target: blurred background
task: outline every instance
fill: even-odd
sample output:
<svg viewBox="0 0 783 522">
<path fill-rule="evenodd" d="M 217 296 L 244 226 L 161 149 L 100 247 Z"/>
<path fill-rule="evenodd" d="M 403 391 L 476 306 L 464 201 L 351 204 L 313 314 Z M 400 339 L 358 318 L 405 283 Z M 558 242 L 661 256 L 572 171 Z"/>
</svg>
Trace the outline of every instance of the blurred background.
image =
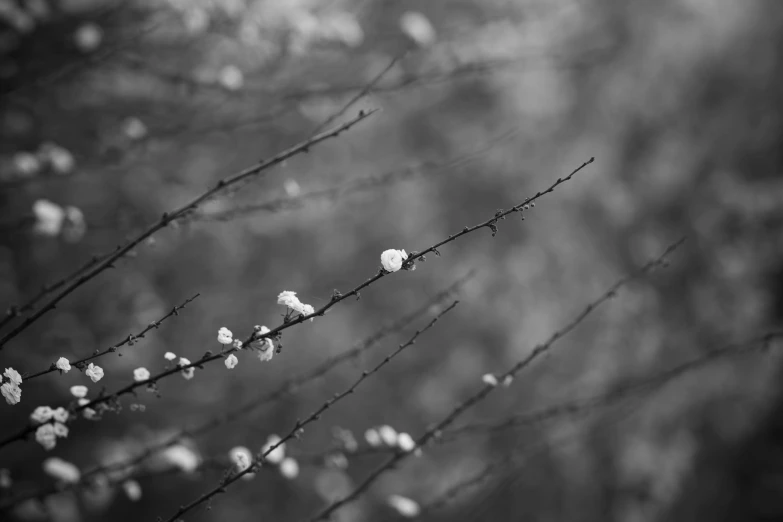
<svg viewBox="0 0 783 522">
<path fill-rule="evenodd" d="M 123 399 L 124 410 L 94 422 L 79 419 L 51 453 L 29 440 L 0 449 L 4 496 L 55 484 L 41 464 L 53 455 L 84 468 L 125 458 L 182 427 L 195 426 L 268 392 L 419 308 L 423 311 L 368 351 L 269 405 L 181 443 L 180 451 L 209 463 L 241 445 L 258 452 L 270 434 L 282 434 L 394 349 L 451 301 L 431 299 L 472 271 L 452 292 L 461 305 L 285 448 L 299 466 L 298 474 L 261 470 L 185 520 L 305 520 L 335 498 L 343 497 L 387 457 L 375 453 L 351 455 L 346 429 L 364 447 L 366 430 L 385 425 L 415 437 L 483 386 L 482 374 L 501 374 L 565 324 L 612 284 L 686 236 L 668 267 L 631 284 L 515 380 L 463 415 L 462 422 L 491 421 L 616 389 L 730 343 L 780 327 L 783 320 L 783 94 L 783 6 L 773 0 L 483 0 L 399 1 L 379 0 L 133 0 L 1 0 L 0 10 L 0 306 L 20 304 L 99 253 L 107 252 L 219 180 L 372 107 L 383 111 L 200 208 L 85 285 L 3 349 L 0 364 L 29 374 L 46 368 L 60 356 L 76 360 L 134 334 L 198 292 L 201 296 L 142 341 L 96 361 L 107 375 L 95 385 L 80 371 L 50 374 L 24 384 L 21 404 L 0 406 L 2 438 L 19 430 L 37 405 L 68 406 L 73 384 L 112 391 L 131 382 L 133 368 L 162 371 L 165 351 L 194 360 L 215 349 L 220 326 L 245 339 L 255 324 L 278 326 L 285 310 L 275 300 L 286 289 L 319 309 L 337 290 L 348 291 L 377 272 L 383 249 L 421 250 L 546 188 L 594 155 L 596 162 L 543 198 L 531 212 L 500 222 L 497 238 L 484 229 L 451 243 L 412 271 L 395 272 L 318 319 L 284 331 L 282 352 L 267 364 L 242 351 L 236 369 L 207 364 L 191 381 L 175 377 L 160 382 L 160 398 L 146 393 Z M 492 433 L 482 431 L 445 442 L 403 462 L 332 519 L 345 521 L 394 520 L 415 514 L 429 520 L 771 520 L 783 517 L 783 405 L 777 360 L 772 352 L 717 361 L 643 397 Z M 226 465 L 166 475 L 158 464 L 139 467 L 141 499 L 131 487 L 100 487 L 23 503 L 9 516 L 19 520 L 154 520 L 216 486 Z"/>
</svg>

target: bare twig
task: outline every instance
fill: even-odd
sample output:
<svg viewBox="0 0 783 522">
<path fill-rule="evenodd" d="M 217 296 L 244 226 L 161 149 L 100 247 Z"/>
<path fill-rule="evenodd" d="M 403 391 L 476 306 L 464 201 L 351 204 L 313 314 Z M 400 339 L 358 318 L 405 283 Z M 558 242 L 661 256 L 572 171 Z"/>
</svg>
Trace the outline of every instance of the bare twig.
<svg viewBox="0 0 783 522">
<path fill-rule="evenodd" d="M 510 368 L 500 379 L 511 378 L 528 366 L 536 359 L 548 351 L 555 342 L 573 330 L 593 311 L 614 297 L 619 289 L 630 281 L 639 277 L 656 268 L 667 264 L 666 257 L 684 241 L 681 240 L 667 248 L 665 252 L 658 258 L 649 262 L 633 274 L 619 280 L 597 299 L 586 306 L 582 312 L 563 328 L 557 331 L 545 342 L 535 347 L 530 354 Z M 313 522 L 329 519 L 333 513 L 345 505 L 355 500 L 365 491 L 384 473 L 406 458 L 411 453 L 399 452 L 390 458 L 383 464 L 371 473 L 356 487 L 346 496 L 333 502 L 309 520 Z M 487 397 L 496 388 L 488 383 L 480 390 L 457 406 L 439 422 L 427 430 L 419 438 L 416 442 L 416 447 L 421 447 L 431 440 L 439 438 L 444 430 L 449 426 L 464 412 Z"/>
<path fill-rule="evenodd" d="M 140 339 L 143 339 L 150 330 L 159 328 L 162 323 L 172 316 L 179 315 L 179 311 L 183 309 L 200 295 L 198 293 L 187 299 L 181 304 L 172 308 L 168 313 L 157 320 L 151 323 L 135 335 L 131 334 L 126 338 L 110 347 L 103 350 L 97 350 L 91 355 L 70 363 L 74 366 L 81 369 L 88 362 L 92 360 L 117 351 L 117 349 L 125 345 L 132 345 Z M 52 372 L 57 371 L 56 363 L 52 363 L 49 368 L 30 375 L 23 376 L 24 381 L 28 381 Z"/>
<path fill-rule="evenodd" d="M 358 116 L 331 130 L 317 135 L 276 155 L 270 159 L 262 161 L 233 175 L 218 181 L 215 186 L 173 211 L 164 213 L 160 219 L 134 238 L 127 242 L 102 261 L 95 267 L 68 285 L 51 299 L 40 309 L 9 332 L 0 339 L 0 351 L 4 348 L 7 343 L 49 311 L 54 309 L 59 302 L 75 290 L 101 273 L 112 266 L 114 262 L 121 258 L 144 240 L 176 220 L 196 209 L 200 204 L 221 192 L 226 188 L 264 171 L 298 154 L 308 151 L 312 146 L 331 138 L 336 137 L 356 124 L 374 114 L 377 110 L 361 111 Z"/>
<path fill-rule="evenodd" d="M 372 369 L 362 372 L 358 379 L 349 387 L 324 403 L 304 420 L 297 420 L 294 426 L 284 438 L 272 445 L 258 457 L 254 461 L 253 465 L 243 471 L 238 472 L 234 475 L 223 480 L 219 485 L 188 504 L 180 507 L 172 516 L 168 518 L 166 522 L 174 522 L 184 514 L 215 496 L 226 491 L 227 486 L 237 481 L 243 476 L 256 470 L 263 462 L 265 457 L 285 442 L 301 434 L 305 426 L 320 419 L 321 415 L 328 409 L 341 400 L 354 393 L 361 383 L 377 372 L 408 347 L 414 344 L 419 336 L 435 325 L 437 321 L 457 305 L 459 301 L 455 301 L 438 314 L 424 327 L 416 332 L 406 343 L 402 344 L 393 352 L 388 355 Z"/>
</svg>

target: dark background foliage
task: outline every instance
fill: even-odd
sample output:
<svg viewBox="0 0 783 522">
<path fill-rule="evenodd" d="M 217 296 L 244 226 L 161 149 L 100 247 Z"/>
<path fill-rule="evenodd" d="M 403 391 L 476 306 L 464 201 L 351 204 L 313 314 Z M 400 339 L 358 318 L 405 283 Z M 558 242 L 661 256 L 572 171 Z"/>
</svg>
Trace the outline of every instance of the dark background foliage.
<svg viewBox="0 0 783 522">
<path fill-rule="evenodd" d="M 274 327 L 282 320 L 276 294 L 290 289 L 318 309 L 336 289 L 348 291 L 378 270 L 380 253 L 387 248 L 418 250 L 531 196 L 594 155 L 597 162 L 543 199 L 525 220 L 503 220 L 497 238 L 482 230 L 445 247 L 412 272 L 395 273 L 317 320 L 284 332 L 284 352 L 263 365 L 245 352 L 232 372 L 218 363 L 197 371 L 195 380 L 162 380 L 160 400 L 149 394 L 131 400 L 147 405 L 145 413 L 124 411 L 93 424 L 80 420 L 50 454 L 31 441 L 2 449 L 0 462 L 17 484 L 50 483 L 40 466 L 54 454 L 85 468 L 126 453 L 179 427 L 206 420 L 339 352 L 420 304 L 474 268 L 477 274 L 459 291 L 461 305 L 411 348 L 287 447 L 290 454 L 303 456 L 326 448 L 334 425 L 361 434 L 382 423 L 416 435 L 480 386 L 482 374 L 502 371 L 555 331 L 614 281 L 686 236 L 670 267 L 632 285 L 560 343 L 550 356 L 465 416 L 465 420 L 492 419 L 612 389 L 724 345 L 780 326 L 783 318 L 783 180 L 781 170 L 783 9 L 774 0 L 563 1 L 270 1 L 4 1 L 0 22 L 0 274 L 0 304 L 20 303 L 97 253 L 107 251 L 213 183 L 306 138 L 399 56 L 393 68 L 336 122 L 376 106 L 383 112 L 207 205 L 179 226 L 167 228 L 65 301 L 2 350 L 2 366 L 32 373 L 61 356 L 75 359 L 118 342 L 199 291 L 199 299 L 144 340 L 100 361 L 108 391 L 128 383 L 139 365 L 158 372 L 166 350 L 194 359 L 217 347 L 216 330 L 224 325 L 244 338 L 256 323 Z M 384 501 L 398 493 L 424 504 L 489 463 L 513 458 L 516 464 L 427 515 L 431 520 L 759 520 L 779 517 L 780 386 L 777 358 L 772 353 L 716 362 L 639 401 L 434 448 L 385 475 L 361 500 L 339 512 L 340 521 L 394 519 Z M 345 471 L 306 465 L 294 481 L 270 472 L 238 484 L 187 520 L 304 519 L 374 469 L 380 457 L 356 458 Z M 270 433 L 282 433 L 410 336 L 406 330 L 355 364 L 346 365 L 289 397 L 192 442 L 203 457 L 222 455 L 238 444 L 258 451 Z M 215 485 L 222 472 L 208 469 L 192 474 L 142 479 L 143 498 L 134 504 L 119 491 L 106 498 L 55 496 L 47 500 L 52 520 L 153 520 Z M 22 403 L 0 408 L 3 432 L 23 426 L 35 405 L 66 405 L 72 384 L 92 384 L 78 370 L 23 384 Z M 82 210 L 87 228 L 82 237 L 36 235 L 33 204 L 41 199 Z M 19 152 L 33 152 L 49 141 L 71 152 L 75 166 L 67 173 L 20 171 Z M 419 11 L 435 32 L 416 43 L 404 12 Z M 77 41 L 86 24 L 101 28 L 100 44 L 88 52 Z M 218 221 L 219 213 L 268 202 L 275 204 Z M 13 514 L 21 520 L 42 516 L 32 505 Z M 144 138 L 127 134 L 133 118 L 144 124 Z M 304 195 L 339 186 L 323 198 Z"/>
</svg>

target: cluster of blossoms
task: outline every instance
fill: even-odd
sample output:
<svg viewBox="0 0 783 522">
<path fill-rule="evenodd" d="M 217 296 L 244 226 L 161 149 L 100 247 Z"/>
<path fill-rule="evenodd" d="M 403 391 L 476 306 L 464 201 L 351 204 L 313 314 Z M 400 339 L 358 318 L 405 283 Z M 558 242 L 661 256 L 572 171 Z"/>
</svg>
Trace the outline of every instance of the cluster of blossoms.
<svg viewBox="0 0 783 522">
<path fill-rule="evenodd" d="M 190 368 L 186 368 L 181 371 L 182 376 L 188 381 L 194 377 L 195 368 L 191 367 Z M 136 379 L 137 381 L 138 382 L 149 379 L 150 376 L 148 371 L 144 368 L 140 368 L 134 371 L 134 377 L 136 378 L 136 372 L 142 372 L 138 374 L 139 377 L 146 375 L 143 379 Z M 177 365 L 181 367 L 190 365 L 191 361 L 188 359 L 180 356 Z M 174 361 L 178 356 L 172 352 L 166 352 L 163 357 L 168 361 Z"/>
<path fill-rule="evenodd" d="M 56 445 L 56 439 L 59 437 L 67 437 L 69 432 L 68 428 L 65 424 L 69 417 L 68 411 L 61 407 L 54 409 L 48 406 L 39 406 L 33 412 L 30 417 L 33 422 L 40 425 L 35 432 L 36 441 L 42 445 L 47 450 L 53 449 Z"/>
<path fill-rule="evenodd" d="M 22 377 L 17 371 L 12 368 L 6 368 L 2 376 L 2 385 L 0 385 L 0 391 L 8 404 L 10 405 L 14 405 L 20 402 L 22 390 L 21 390 L 20 386 L 22 382 Z"/>
<path fill-rule="evenodd" d="M 488 374 L 490 373 L 482 375 L 482 381 L 483 383 L 494 387 L 501 384 L 505 387 L 509 387 L 513 381 L 513 377 L 510 375 L 505 376 L 502 381 L 502 384 L 494 374 Z"/>
<path fill-rule="evenodd" d="M 407 259 L 408 255 L 404 250 L 388 249 L 381 254 L 381 262 L 384 269 L 388 272 L 395 272 L 400 270 Z"/>
<path fill-rule="evenodd" d="M 299 299 L 296 296 L 296 292 L 290 291 L 283 291 L 278 296 L 278 304 L 286 306 L 290 309 L 300 314 L 305 316 L 313 314 L 315 311 L 313 306 L 301 303 Z"/>
<path fill-rule="evenodd" d="M 86 232 L 87 226 L 84 216 L 81 210 L 73 206 L 62 207 L 50 201 L 44 199 L 40 199 L 35 202 L 32 209 L 35 219 L 35 223 L 33 229 L 35 233 L 42 235 L 54 237 L 60 235 L 68 242 L 77 242 L 83 237 Z"/>
<path fill-rule="evenodd" d="M 377 428 L 370 428 L 365 433 L 365 439 L 371 447 L 377 447 L 386 446 L 392 448 L 396 447 L 405 452 L 409 452 L 416 449 L 416 444 L 412 437 L 407 433 L 398 433 L 395 429 L 388 425 L 384 425 Z"/>
<path fill-rule="evenodd" d="M 254 350 L 258 351 L 259 360 L 263 362 L 271 360 L 274 354 L 274 344 L 271 338 L 266 338 L 262 339 L 257 339 L 251 342 L 248 347 Z M 227 327 L 221 327 L 218 332 L 217 341 L 223 345 L 231 345 L 234 349 L 239 350 L 243 349 L 243 341 L 233 338 L 233 334 Z M 231 353 L 224 359 L 224 364 L 228 369 L 232 369 L 236 367 L 239 361 L 235 354 Z M 269 333 L 270 329 L 265 326 L 254 326 L 255 335 L 263 335 Z"/>
<path fill-rule="evenodd" d="M 88 391 L 87 387 L 82 385 L 75 385 L 70 388 L 71 393 L 77 400 L 78 406 L 83 406 L 89 403 L 91 401 L 86 398 Z M 90 420 L 96 419 L 97 413 L 94 409 L 90 408 L 85 408 L 82 412 L 84 418 Z"/>
<path fill-rule="evenodd" d="M 278 467 L 280 472 L 285 478 L 293 480 L 299 475 L 299 463 L 294 459 L 285 455 L 285 443 L 280 443 L 282 439 L 278 436 L 273 434 L 268 437 L 267 441 L 261 449 L 260 454 L 266 453 L 272 446 L 279 445 L 265 457 L 265 461 Z M 229 458 L 234 465 L 237 472 L 242 472 L 250 468 L 253 464 L 253 454 L 248 448 L 241 446 L 233 447 L 229 452 Z M 241 476 L 245 480 L 251 480 L 256 474 L 251 472 Z"/>
</svg>

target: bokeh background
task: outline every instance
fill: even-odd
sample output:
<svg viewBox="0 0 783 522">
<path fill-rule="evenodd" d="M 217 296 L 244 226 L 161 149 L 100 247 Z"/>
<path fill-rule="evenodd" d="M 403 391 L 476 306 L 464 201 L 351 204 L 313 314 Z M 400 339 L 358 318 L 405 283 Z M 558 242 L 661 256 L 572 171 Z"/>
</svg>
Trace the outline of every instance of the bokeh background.
<svg viewBox="0 0 783 522">
<path fill-rule="evenodd" d="M 84 468 L 131 454 L 177 428 L 196 424 L 276 387 L 418 307 L 473 269 L 476 273 L 457 291 L 461 304 L 405 352 L 286 447 L 302 468 L 294 480 L 264 471 L 185 520 L 303 520 L 359 483 L 384 456 L 349 457 L 348 467 L 308 457 L 333 447 L 333 427 L 351 430 L 361 443 L 366 429 L 385 424 L 415 436 L 482 386 L 481 375 L 505 371 L 619 279 L 685 236 L 669 267 L 632 284 L 515 381 L 466 414 L 463 421 L 490 420 L 602 392 L 676 365 L 725 344 L 780 327 L 783 317 L 783 179 L 781 175 L 783 8 L 776 0 L 511 0 L 387 1 L 381 0 L 131 0 L 3 0 L 0 4 L 0 304 L 20 303 L 99 252 L 106 252 L 220 179 L 307 138 L 326 121 L 343 122 L 362 109 L 381 108 L 382 112 L 204 207 L 190 218 L 163 231 L 74 294 L 1 351 L 0 364 L 24 373 L 40 370 L 62 355 L 74 360 L 124 339 L 198 291 L 201 297 L 138 344 L 97 361 L 107 375 L 95 386 L 79 370 L 24 383 L 21 404 L 0 406 L 3 436 L 22 428 L 35 405 L 67 406 L 73 384 L 113 390 L 131 381 L 133 368 L 163 369 L 166 350 L 194 360 L 217 346 L 216 331 L 224 326 L 245 338 L 255 324 L 280 325 L 279 291 L 292 290 L 318 309 L 336 289 L 347 291 L 377 272 L 380 252 L 390 247 L 418 251 L 543 189 L 594 155 L 597 162 L 541 200 L 525 219 L 502 220 L 497 238 L 484 229 L 448 245 L 416 269 L 393 274 L 316 320 L 285 331 L 283 352 L 267 364 L 244 352 L 233 371 L 218 363 L 197 371 L 195 380 L 162 380 L 159 399 L 150 394 L 124 400 L 125 409 L 98 422 L 79 421 L 51 453 L 30 441 L 1 449 L 0 464 L 12 478 L 4 494 L 54 483 L 41 466 L 52 454 Z M 512 462 L 421 517 L 433 520 L 771 520 L 783 516 L 779 365 L 773 352 L 716 362 L 639 400 L 493 434 L 478 434 L 430 449 L 388 473 L 335 520 L 398 520 L 387 498 L 399 494 L 425 506 L 490 463 Z M 361 358 L 256 412 L 186 443 L 206 460 L 241 444 L 257 452 L 271 433 L 282 434 L 405 340 L 436 311 L 430 310 Z M 154 520 L 216 485 L 223 470 L 209 469 L 141 478 L 142 498 L 134 502 L 119 488 L 25 504 L 10 516 L 20 520 Z M 41 199 L 68 210 L 57 228 L 40 211 Z M 362 99 L 332 119 L 396 58 L 395 62 Z M 146 404 L 144 413 L 127 408 L 131 402 Z"/>
</svg>

